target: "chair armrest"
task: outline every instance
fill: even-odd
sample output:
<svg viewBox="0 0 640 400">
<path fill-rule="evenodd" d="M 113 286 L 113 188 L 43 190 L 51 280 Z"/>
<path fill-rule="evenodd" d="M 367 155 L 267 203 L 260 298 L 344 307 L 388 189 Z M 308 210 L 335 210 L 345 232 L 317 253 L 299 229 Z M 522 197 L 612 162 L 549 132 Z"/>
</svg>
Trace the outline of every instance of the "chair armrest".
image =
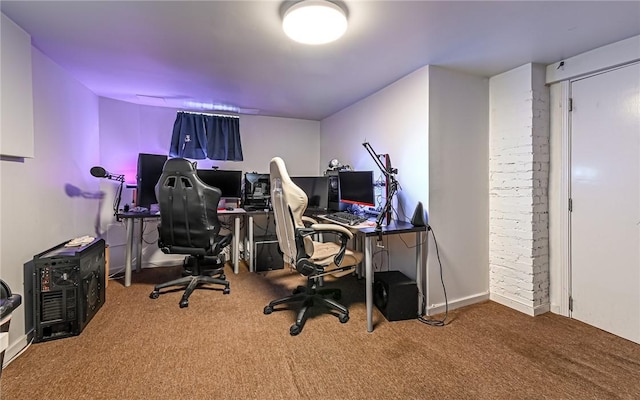
<svg viewBox="0 0 640 400">
<path fill-rule="evenodd" d="M 302 219 L 303 223 L 308 224 L 314 224 L 318 223 L 318 221 L 310 217 L 306 216 L 302 216 Z"/>
<path fill-rule="evenodd" d="M 296 229 L 296 235 L 301 238 L 313 234 L 321 232 L 324 233 L 336 233 L 340 239 L 340 244 L 341 246 L 339 251 L 334 258 L 334 263 L 339 267 L 340 267 L 346 251 L 348 241 L 353 238 L 353 234 L 347 228 L 337 224 L 314 224 L 308 228 L 300 229 Z M 302 241 L 298 244 L 301 245 Z"/>
<path fill-rule="evenodd" d="M 326 232 L 331 232 L 339 234 L 343 234 L 347 236 L 349 240 L 353 238 L 353 234 L 350 230 L 343 226 L 336 224 L 327 223 L 329 224 L 314 224 L 309 227 L 315 231 Z"/>
<path fill-rule="evenodd" d="M 215 256 L 219 255 L 224 248 L 231 244 L 233 237 L 233 233 L 229 233 L 225 235 L 218 235 L 210 237 L 210 254 Z"/>
</svg>

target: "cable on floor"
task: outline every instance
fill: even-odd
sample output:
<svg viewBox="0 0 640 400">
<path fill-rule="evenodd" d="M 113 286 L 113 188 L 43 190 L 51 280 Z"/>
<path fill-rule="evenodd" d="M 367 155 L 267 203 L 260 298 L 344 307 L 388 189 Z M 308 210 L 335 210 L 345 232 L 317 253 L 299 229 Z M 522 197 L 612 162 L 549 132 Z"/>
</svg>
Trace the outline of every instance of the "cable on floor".
<svg viewBox="0 0 640 400">
<path fill-rule="evenodd" d="M 429 225 L 426 230 L 431 233 L 433 237 L 435 245 L 437 258 L 439 266 L 440 280 L 442 285 L 445 301 L 445 313 L 444 318 L 440 320 L 428 318 L 425 318 L 426 312 L 426 299 L 424 293 L 420 293 L 422 301 L 422 306 L 423 314 L 418 316 L 418 321 L 431 326 L 442 327 L 446 325 L 446 320 L 448 316 L 448 301 L 446 289 L 443 278 L 443 269 L 441 260 L 439 254 L 439 250 L 436 238 L 435 233 Z"/>
</svg>

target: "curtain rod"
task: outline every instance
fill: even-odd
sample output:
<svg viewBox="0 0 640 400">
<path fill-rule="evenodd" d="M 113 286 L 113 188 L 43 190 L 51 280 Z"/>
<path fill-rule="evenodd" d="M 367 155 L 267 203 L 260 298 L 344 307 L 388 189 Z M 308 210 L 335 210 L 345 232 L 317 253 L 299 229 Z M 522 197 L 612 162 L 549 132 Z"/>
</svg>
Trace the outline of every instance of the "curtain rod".
<svg viewBox="0 0 640 400">
<path fill-rule="evenodd" d="M 219 117 L 223 117 L 240 118 L 238 115 L 222 114 L 207 113 L 203 112 L 183 111 L 177 111 L 180 113 L 185 113 L 201 115 L 206 115 Z"/>
</svg>

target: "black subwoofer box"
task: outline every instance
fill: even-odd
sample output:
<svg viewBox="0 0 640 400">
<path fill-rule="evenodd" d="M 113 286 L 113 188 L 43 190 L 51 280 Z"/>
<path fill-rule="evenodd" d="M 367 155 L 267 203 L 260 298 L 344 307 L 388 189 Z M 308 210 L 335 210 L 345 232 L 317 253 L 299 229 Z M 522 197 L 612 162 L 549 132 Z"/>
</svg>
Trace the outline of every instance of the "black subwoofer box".
<svg viewBox="0 0 640 400">
<path fill-rule="evenodd" d="M 273 238 L 274 239 L 257 241 L 254 243 L 255 249 L 255 271 L 259 272 L 272 270 L 283 269 L 284 265 L 282 254 L 279 249 L 277 239 Z"/>
<path fill-rule="evenodd" d="M 25 303 L 28 307 L 25 324 L 28 332 L 32 329 L 34 342 L 39 342 L 79 335 L 105 302 L 105 243 L 103 239 L 98 239 L 82 247 L 65 247 L 63 243 L 35 256 L 33 260 L 25 264 L 24 276 L 25 296 L 29 299 Z"/>
<path fill-rule="evenodd" d="M 418 292 L 416 282 L 410 279 L 399 271 L 388 271 L 386 272 L 376 272 L 374 275 L 374 304 L 383 314 L 388 321 L 397 321 L 417 318 L 418 308 Z"/>
</svg>

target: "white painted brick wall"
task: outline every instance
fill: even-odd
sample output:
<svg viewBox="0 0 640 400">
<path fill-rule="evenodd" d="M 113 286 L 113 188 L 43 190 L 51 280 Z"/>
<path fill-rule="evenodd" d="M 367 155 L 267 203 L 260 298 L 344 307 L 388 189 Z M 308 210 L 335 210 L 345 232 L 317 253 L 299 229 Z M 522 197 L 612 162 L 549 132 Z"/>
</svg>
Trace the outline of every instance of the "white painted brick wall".
<svg viewBox="0 0 640 400">
<path fill-rule="evenodd" d="M 489 242 L 490 286 L 491 298 L 531 315 L 547 311 L 549 303 L 549 240 L 548 223 L 549 127 L 549 101 L 548 90 L 544 85 L 544 67 L 535 65 L 525 65 L 490 79 L 491 99 L 489 185 L 490 200 L 489 223 L 490 227 Z"/>
</svg>

